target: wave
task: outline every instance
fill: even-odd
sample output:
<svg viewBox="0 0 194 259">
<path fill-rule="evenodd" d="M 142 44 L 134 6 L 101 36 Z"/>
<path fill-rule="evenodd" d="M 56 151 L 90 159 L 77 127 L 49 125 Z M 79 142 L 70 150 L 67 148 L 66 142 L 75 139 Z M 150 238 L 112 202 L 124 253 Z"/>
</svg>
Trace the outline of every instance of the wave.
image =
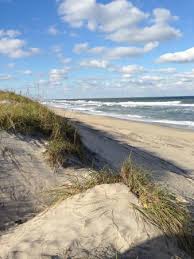
<svg viewBox="0 0 194 259">
<path fill-rule="evenodd" d="M 99 107 L 104 106 L 108 106 L 112 107 L 113 106 L 120 106 L 125 108 L 130 107 L 144 107 L 149 106 L 155 107 L 153 106 L 170 107 L 172 106 L 177 107 L 194 107 L 194 104 L 192 103 L 183 103 L 180 101 L 163 101 L 147 102 L 149 101 L 143 102 L 134 101 L 120 102 L 114 102 L 96 101 L 78 100 L 59 100 L 55 101 L 52 101 L 52 102 L 57 104 L 58 103 L 63 104 L 69 106 L 74 106 L 78 105 L 83 106 L 94 106 Z"/>
<path fill-rule="evenodd" d="M 193 110 L 194 104 L 192 103 L 183 103 L 180 101 L 173 101 L 141 102 L 133 101 L 119 102 L 115 102 L 84 100 L 62 100 L 58 101 L 42 102 L 46 105 L 54 107 L 59 108 L 78 111 L 89 114 L 93 114 L 113 117 L 122 119 L 152 123 L 156 123 L 188 128 L 194 129 L 194 114 Z M 132 107 L 138 107 L 140 108 L 138 110 Z M 148 108 L 144 109 L 145 106 L 148 106 Z M 156 110 L 156 105 L 158 107 Z M 164 109 L 161 108 L 164 107 Z"/>
<path fill-rule="evenodd" d="M 158 123 L 165 124 L 174 125 L 181 126 L 185 126 L 189 127 L 194 128 L 194 121 L 181 121 L 167 120 L 163 119 L 165 120 L 148 120 L 148 122 Z"/>
</svg>

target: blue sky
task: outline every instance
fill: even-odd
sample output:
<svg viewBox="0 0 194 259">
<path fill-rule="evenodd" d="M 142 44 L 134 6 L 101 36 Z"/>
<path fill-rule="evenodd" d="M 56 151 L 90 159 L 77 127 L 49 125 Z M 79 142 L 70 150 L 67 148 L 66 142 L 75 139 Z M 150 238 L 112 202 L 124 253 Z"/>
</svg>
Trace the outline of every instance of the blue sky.
<svg viewBox="0 0 194 259">
<path fill-rule="evenodd" d="M 39 95 L 46 98 L 123 97 L 148 96 L 194 95 L 194 20 L 193 16 L 194 0 L 186 2 L 178 0 L 146 0 L 136 0 L 132 1 L 122 0 L 46 0 L 39 1 L 24 0 L 0 0 L 0 89 L 17 90 L 24 94 Z"/>
</svg>

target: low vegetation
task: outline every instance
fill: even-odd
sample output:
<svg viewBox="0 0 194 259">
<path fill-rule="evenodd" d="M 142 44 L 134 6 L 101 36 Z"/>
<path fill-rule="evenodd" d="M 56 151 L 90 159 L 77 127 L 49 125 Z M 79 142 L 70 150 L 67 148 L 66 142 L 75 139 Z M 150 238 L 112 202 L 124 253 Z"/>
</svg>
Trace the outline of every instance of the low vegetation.
<svg viewBox="0 0 194 259">
<path fill-rule="evenodd" d="M 98 185 L 103 184 L 109 184 L 118 183 L 122 181 L 121 177 L 118 175 L 113 174 L 111 171 L 107 170 L 103 170 L 98 172 L 92 171 L 86 176 L 72 177 L 71 180 L 71 184 L 65 184 L 59 187 L 53 189 L 48 192 L 51 195 L 52 199 L 52 203 L 55 204 L 68 198 L 79 193 L 85 192 L 86 191 Z"/>
<path fill-rule="evenodd" d="M 185 248 L 186 250 L 190 250 L 191 246 L 191 218 L 189 213 L 184 204 L 177 200 L 176 196 L 168 192 L 169 191 L 154 183 L 149 174 L 144 171 L 140 168 L 135 167 L 129 158 L 123 165 L 121 169 L 121 175 L 123 183 L 127 185 L 132 193 L 138 198 L 142 208 L 137 208 L 145 217 L 147 219 L 152 223 L 157 226 L 163 231 L 165 235 L 170 236 L 178 237 L 178 240 L 181 246 Z"/>
<path fill-rule="evenodd" d="M 81 156 L 81 142 L 79 137 L 76 131 L 69 122 L 68 120 L 57 115 L 40 103 L 23 96 L 17 95 L 15 93 L 5 92 L 0 91 L 0 129 L 15 133 L 20 133 L 26 135 L 43 137 L 46 140 L 48 140 L 47 151 L 49 163 L 53 166 L 57 166 L 66 162 L 67 155 L 74 155 Z"/>
<path fill-rule="evenodd" d="M 166 236 L 172 237 L 176 237 L 181 247 L 190 252 L 192 246 L 191 242 L 190 219 L 189 213 L 184 205 L 177 200 L 175 196 L 171 194 L 166 190 L 155 184 L 149 175 L 141 169 L 133 165 L 129 159 L 122 166 L 120 174 L 115 174 L 110 171 L 91 172 L 88 177 L 75 178 L 70 184 L 66 184 L 50 191 L 51 196 L 52 195 L 54 204 L 74 195 L 85 191 L 97 185 L 103 184 L 122 183 L 128 186 L 129 190 L 138 198 L 141 206 L 134 206 L 134 208 L 138 210 L 145 219 L 160 228 Z"/>
<path fill-rule="evenodd" d="M 156 225 L 168 236 L 176 236 L 183 247 L 187 249 L 191 246 L 190 231 L 189 227 L 190 219 L 189 214 L 185 207 L 177 200 L 175 196 L 171 194 L 166 190 L 155 184 L 147 173 L 136 167 L 129 160 L 124 163 L 119 174 L 115 174 L 109 171 L 91 172 L 86 178 L 76 178 L 69 184 L 65 184 L 62 186 L 54 189 L 49 192 L 52 197 L 54 203 L 58 202 L 78 193 L 83 192 L 97 185 L 103 184 L 122 183 L 128 186 L 129 190 L 138 198 L 141 206 L 136 207 L 146 219 Z M 63 165 L 69 155 L 75 155 L 80 157 L 82 153 L 82 145 L 79 136 L 68 120 L 57 115 L 44 106 L 37 102 L 28 98 L 13 93 L 0 91 L 0 129 L 15 133 L 33 136 L 39 136 L 48 141 L 47 152 L 51 166 Z"/>
</svg>

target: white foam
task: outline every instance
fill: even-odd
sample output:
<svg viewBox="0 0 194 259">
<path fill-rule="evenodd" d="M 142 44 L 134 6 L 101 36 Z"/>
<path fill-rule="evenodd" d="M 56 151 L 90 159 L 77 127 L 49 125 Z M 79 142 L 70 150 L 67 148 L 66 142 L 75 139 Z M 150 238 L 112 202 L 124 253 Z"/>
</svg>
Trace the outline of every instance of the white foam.
<svg viewBox="0 0 194 259">
<path fill-rule="evenodd" d="M 194 121 L 182 121 L 166 120 L 146 120 L 150 122 L 159 123 L 173 125 L 181 126 L 185 126 L 189 127 L 194 128 Z"/>
<path fill-rule="evenodd" d="M 173 106 L 173 111 L 177 110 L 177 112 L 181 112 L 180 107 L 184 107 L 188 108 L 190 107 L 194 107 L 194 104 L 182 104 L 181 101 L 156 102 L 130 102 L 132 101 L 126 102 L 108 102 L 92 101 L 78 100 L 74 101 L 70 100 L 72 101 L 65 101 L 55 102 L 55 101 L 43 103 L 53 107 L 79 111 L 90 114 L 96 114 L 113 117 L 123 119 L 146 122 L 151 123 L 156 123 L 172 125 L 186 127 L 190 128 L 194 128 L 194 121 L 185 120 L 181 121 L 164 119 L 157 119 L 147 118 L 143 116 L 136 114 L 122 114 L 122 109 L 121 107 L 120 113 L 115 113 L 108 110 L 107 111 L 97 110 L 95 109 L 100 106 L 105 105 L 110 106 L 119 105 L 122 107 L 150 106 L 150 110 L 152 106 L 165 106 L 165 107 L 169 106 L 169 107 Z M 184 112 L 184 110 L 181 111 Z"/>
<path fill-rule="evenodd" d="M 118 102 L 114 102 L 96 101 L 78 100 L 56 100 L 58 101 L 53 101 L 53 103 L 60 103 L 66 106 L 66 105 L 71 106 L 79 105 L 84 106 L 94 106 L 98 107 L 105 106 L 112 106 L 131 107 L 138 107 L 143 106 L 141 107 L 150 106 L 159 106 L 164 107 L 162 106 L 168 107 L 172 106 L 177 107 L 194 107 L 194 104 L 190 103 L 183 103 L 180 101 L 163 101 L 153 102 L 145 101 L 147 102 L 136 101 Z"/>
</svg>

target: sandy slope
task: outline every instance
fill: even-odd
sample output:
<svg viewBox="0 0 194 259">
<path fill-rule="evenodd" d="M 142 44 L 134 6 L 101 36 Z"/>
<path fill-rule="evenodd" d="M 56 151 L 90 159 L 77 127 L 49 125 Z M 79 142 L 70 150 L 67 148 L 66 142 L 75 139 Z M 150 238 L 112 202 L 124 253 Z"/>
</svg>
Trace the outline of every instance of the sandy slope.
<svg viewBox="0 0 194 259">
<path fill-rule="evenodd" d="M 128 188 L 122 184 L 113 184 L 111 185 L 100 185 L 89 190 L 85 193 L 76 195 L 66 200 L 57 206 L 52 208 L 26 223 L 18 227 L 13 233 L 3 236 L 0 240 L 0 257 L 14 259 L 41 258 L 115 258 L 116 252 L 125 253 L 125 258 L 175 258 L 176 255 L 182 258 L 189 258 L 178 250 L 174 244 L 166 241 L 159 230 L 143 220 L 141 214 L 133 208 L 132 204 L 138 205 L 138 201 L 132 194 L 128 192 Z"/>
<path fill-rule="evenodd" d="M 21 136 L 11 135 L 5 132 L 0 132 L 0 232 L 16 224 L 21 224 L 45 208 L 49 202 L 48 195 L 46 195 L 48 189 L 49 189 L 56 185 L 61 185 L 65 181 L 74 173 L 74 169 L 62 169 L 55 173 L 53 171 L 48 165 L 42 152 L 45 150 L 44 144 L 39 140 L 31 138 L 25 138 Z"/>
<path fill-rule="evenodd" d="M 49 197 L 44 195 L 45 191 L 57 185 L 61 185 L 65 182 L 69 182 L 72 175 L 88 174 L 88 169 L 60 169 L 56 175 L 45 161 L 43 154 L 44 144 L 37 140 L 24 138 L 1 132 L 0 137 L 0 226 L 2 230 L 12 226 L 19 226 L 9 229 L 7 234 L 1 232 L 0 243 L 0 259 L 29 259 L 46 258 L 55 259 L 78 258 L 115 258 L 116 250 L 123 255 L 119 258 L 169 258 L 189 258 L 180 251 L 172 241 L 167 241 L 157 228 L 142 219 L 142 216 L 131 204 L 139 205 L 137 200 L 123 184 L 103 185 L 97 186 L 85 193 L 74 196 L 29 220 L 35 214 L 45 208 L 49 202 Z M 193 198 L 192 169 L 189 175 L 181 167 L 181 159 L 175 166 L 176 156 L 173 163 L 167 162 L 159 157 L 160 153 L 150 154 L 148 146 L 143 141 L 144 151 L 137 146 L 132 148 L 127 133 L 130 127 L 130 132 L 134 130 L 144 138 L 144 131 L 147 127 L 133 128 L 121 121 L 78 114 L 74 114 L 74 120 L 80 119 L 76 125 L 86 145 L 114 167 L 118 168 L 124 159 L 132 152 L 133 159 L 138 163 L 152 169 L 156 179 L 168 185 L 180 195 L 186 199 Z M 192 140 L 192 135 L 183 134 L 181 141 L 185 135 Z M 151 127 L 146 134 L 151 134 Z M 162 128 L 160 134 L 164 134 Z"/>
<path fill-rule="evenodd" d="M 68 117 L 75 121 L 84 142 L 88 147 L 90 149 L 102 157 L 112 166 L 118 169 L 129 154 L 135 163 L 145 168 L 152 173 L 154 179 L 181 197 L 190 201 L 193 202 L 194 196 L 194 132 L 190 131 L 171 128 L 154 125 L 123 120 L 100 116 L 89 115 L 72 111 L 66 111 L 55 108 L 55 112 Z"/>
</svg>

